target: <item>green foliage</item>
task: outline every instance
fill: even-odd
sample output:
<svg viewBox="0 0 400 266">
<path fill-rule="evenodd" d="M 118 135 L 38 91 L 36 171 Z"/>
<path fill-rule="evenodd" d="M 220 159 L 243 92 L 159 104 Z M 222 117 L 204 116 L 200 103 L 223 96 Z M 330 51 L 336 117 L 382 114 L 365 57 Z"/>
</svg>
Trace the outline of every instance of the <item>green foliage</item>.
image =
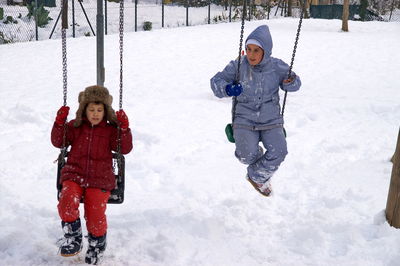
<svg viewBox="0 0 400 266">
<path fill-rule="evenodd" d="M 3 22 L 5 24 L 16 24 L 19 22 L 16 20 L 11 16 L 7 16 Z"/>
<path fill-rule="evenodd" d="M 49 20 L 53 20 L 51 19 L 53 18 L 49 17 L 49 11 L 44 8 L 43 4 L 38 8 L 36 10 L 35 6 L 35 2 L 31 2 L 31 3 L 27 5 L 28 11 L 28 18 L 35 17 L 33 18 L 37 19 L 37 23 L 38 27 L 43 27 L 48 24 Z"/>
<path fill-rule="evenodd" d="M 143 26 L 143 30 L 146 31 L 151 31 L 152 29 L 152 22 L 148 21 L 144 21 Z"/>
<path fill-rule="evenodd" d="M 6 44 L 16 42 L 11 38 L 7 37 L 1 30 L 0 33 L 0 44 Z"/>
<path fill-rule="evenodd" d="M 0 20 L 2 20 L 4 16 L 4 10 L 1 6 L 0 8 Z"/>
<path fill-rule="evenodd" d="M 360 19 L 363 21 L 365 21 L 366 17 L 367 10 L 368 4 L 369 6 L 368 0 L 360 0 L 360 7 L 359 11 Z"/>
</svg>

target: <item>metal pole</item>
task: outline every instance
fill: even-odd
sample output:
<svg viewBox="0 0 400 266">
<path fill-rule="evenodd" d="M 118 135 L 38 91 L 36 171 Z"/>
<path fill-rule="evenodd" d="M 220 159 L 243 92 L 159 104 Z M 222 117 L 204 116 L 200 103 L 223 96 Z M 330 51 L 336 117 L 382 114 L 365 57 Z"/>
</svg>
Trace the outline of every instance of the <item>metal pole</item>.
<svg viewBox="0 0 400 266">
<path fill-rule="evenodd" d="M 391 19 L 394 7 L 395 0 L 393 0 L 391 9 L 390 14 L 389 21 L 391 21 Z"/>
<path fill-rule="evenodd" d="M 210 13 L 211 5 L 211 1 L 209 1 L 208 10 L 208 24 L 210 24 Z"/>
<path fill-rule="evenodd" d="M 230 0 L 229 3 L 229 22 L 233 21 L 232 20 L 232 16 L 231 18 L 232 12 L 232 0 Z"/>
<path fill-rule="evenodd" d="M 107 10 L 108 12 L 107 5 L 107 0 L 104 0 L 105 14 L 105 35 L 107 35 L 108 29 L 108 25 L 107 27 L 108 23 L 108 14 Z"/>
<path fill-rule="evenodd" d="M 96 23 L 97 21 L 96 29 L 97 51 L 97 85 L 102 86 L 104 86 L 105 77 L 104 58 L 104 23 L 103 4 L 103 0 L 97 0 L 97 8 Z"/>
<path fill-rule="evenodd" d="M 186 13 L 186 26 L 189 26 L 189 17 L 188 19 L 189 15 L 189 1 L 191 0 L 187 0 Z"/>
<path fill-rule="evenodd" d="M 75 4 L 74 6 L 75 0 L 72 0 L 72 14 L 73 30 L 73 38 L 75 38 Z"/>
<path fill-rule="evenodd" d="M 83 12 L 88 23 L 94 36 L 96 36 L 96 35 L 91 24 L 86 12 L 83 6 L 82 1 L 84 0 L 78 0 L 79 3 Z"/>
<path fill-rule="evenodd" d="M 61 9 L 59 14 L 53 27 L 51 33 L 49 37 L 49 39 L 51 39 L 55 29 L 57 25 L 63 11 L 62 9 Z"/>
<path fill-rule="evenodd" d="M 164 27 L 164 0 L 161 0 L 162 4 L 162 27 Z"/>
<path fill-rule="evenodd" d="M 37 20 L 38 22 L 38 14 L 37 16 L 38 12 L 37 13 L 38 5 L 38 0 L 36 0 L 35 3 L 35 29 L 36 41 L 38 41 L 38 25 Z"/>
<path fill-rule="evenodd" d="M 249 8 L 248 9 L 248 21 L 252 20 L 251 19 L 251 8 L 252 8 L 251 4 L 252 4 L 251 0 L 247 0 L 249 1 L 248 4 Z"/>
<path fill-rule="evenodd" d="M 135 32 L 137 32 L 137 10 L 138 0 L 135 0 Z"/>
</svg>

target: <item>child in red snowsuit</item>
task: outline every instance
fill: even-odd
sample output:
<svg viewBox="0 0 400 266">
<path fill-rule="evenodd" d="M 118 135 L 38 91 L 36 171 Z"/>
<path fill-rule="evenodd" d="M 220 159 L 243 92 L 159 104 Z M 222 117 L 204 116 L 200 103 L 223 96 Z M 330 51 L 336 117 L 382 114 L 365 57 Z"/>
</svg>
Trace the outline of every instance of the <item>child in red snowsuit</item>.
<svg viewBox="0 0 400 266">
<path fill-rule="evenodd" d="M 79 94 L 79 107 L 76 113 L 76 118 L 65 125 L 69 110 L 69 106 L 64 106 L 59 109 L 51 134 L 51 141 L 54 146 L 60 148 L 65 140 L 65 146 L 71 146 L 67 161 L 61 173 L 62 188 L 58 206 L 58 211 L 61 219 L 64 232 L 65 242 L 61 245 L 60 250 L 62 256 L 74 256 L 82 250 L 82 235 L 79 209 L 80 199 L 84 197 L 84 209 L 87 228 L 89 235 L 89 246 L 85 260 L 88 264 L 97 264 L 105 251 L 106 245 L 107 222 L 105 213 L 110 191 L 115 188 L 115 179 L 112 162 L 112 151 L 117 151 L 118 139 L 118 124 L 120 128 L 120 150 L 122 154 L 128 154 L 132 149 L 132 137 L 127 116 L 123 110 L 115 112 L 111 106 L 112 102 L 112 97 L 106 88 L 99 86 L 90 86 Z M 64 124 L 66 128 L 64 141 Z"/>
</svg>

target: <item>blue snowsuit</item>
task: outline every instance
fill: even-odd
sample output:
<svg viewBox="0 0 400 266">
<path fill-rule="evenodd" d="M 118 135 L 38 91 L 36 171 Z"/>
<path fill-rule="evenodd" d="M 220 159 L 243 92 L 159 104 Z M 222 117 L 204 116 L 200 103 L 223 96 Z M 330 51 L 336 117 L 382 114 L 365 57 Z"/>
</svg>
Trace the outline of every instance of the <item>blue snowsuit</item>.
<svg viewBox="0 0 400 266">
<path fill-rule="evenodd" d="M 253 39 L 257 40 L 261 45 L 264 52 L 264 56 L 260 63 L 254 66 L 250 65 L 246 56 L 242 57 L 239 79 L 244 91 L 236 98 L 237 102 L 233 124 L 235 142 L 236 146 L 235 155 L 241 162 L 248 165 L 247 169 L 249 178 L 258 183 L 264 183 L 269 180 L 284 159 L 287 154 L 287 145 L 283 130 L 283 118 L 281 114 L 281 110 L 279 98 L 279 88 L 292 92 L 296 91 L 300 88 L 301 84 L 300 78 L 292 71 L 292 77 L 296 77 L 289 83 L 282 82 L 288 78 L 289 67 L 286 63 L 279 59 L 271 57 L 272 49 L 272 40 L 268 26 L 262 25 L 257 28 L 250 34 L 246 40 Z M 225 97 L 229 97 L 225 92 L 226 85 L 235 82 L 238 63 L 237 60 L 230 62 L 222 72 L 218 72 L 210 81 L 214 95 L 220 98 Z M 259 145 L 260 140 L 267 151 L 264 153 Z"/>
</svg>

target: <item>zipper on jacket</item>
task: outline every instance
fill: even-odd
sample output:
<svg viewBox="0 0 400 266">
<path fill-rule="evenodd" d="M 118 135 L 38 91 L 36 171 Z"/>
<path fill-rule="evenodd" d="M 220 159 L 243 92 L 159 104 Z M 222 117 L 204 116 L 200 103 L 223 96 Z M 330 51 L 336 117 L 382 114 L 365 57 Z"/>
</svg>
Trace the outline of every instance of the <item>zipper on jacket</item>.
<svg viewBox="0 0 400 266">
<path fill-rule="evenodd" d="M 86 173 L 86 177 L 87 181 L 89 177 L 89 170 L 90 156 L 92 143 L 93 133 L 93 128 L 94 128 L 92 124 L 91 127 L 89 138 L 88 152 L 87 159 Z"/>
</svg>

